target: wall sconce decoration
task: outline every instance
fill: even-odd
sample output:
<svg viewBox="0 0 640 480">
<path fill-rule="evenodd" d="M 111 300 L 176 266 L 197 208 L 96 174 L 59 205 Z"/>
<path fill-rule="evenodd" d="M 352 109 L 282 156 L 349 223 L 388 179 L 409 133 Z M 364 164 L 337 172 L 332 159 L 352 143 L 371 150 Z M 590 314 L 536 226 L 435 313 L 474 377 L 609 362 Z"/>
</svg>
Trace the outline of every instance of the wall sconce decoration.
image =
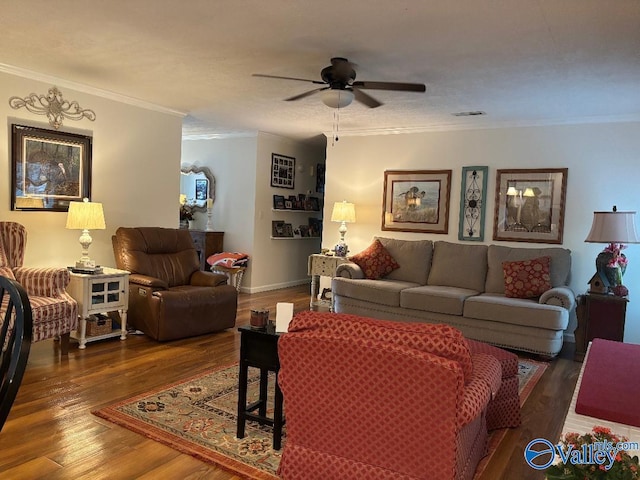
<svg viewBox="0 0 640 480">
<path fill-rule="evenodd" d="M 48 95 L 43 94 L 39 95 L 32 93 L 26 97 L 22 98 L 14 96 L 9 99 L 9 105 L 14 109 L 18 109 L 24 107 L 30 112 L 40 115 L 46 115 L 49 121 L 49 124 L 57 130 L 62 126 L 63 119 L 76 120 L 81 120 L 85 118 L 95 122 L 96 115 L 93 110 L 81 108 L 77 101 L 70 101 L 63 99 L 63 93 L 54 86 L 48 90 Z"/>
</svg>

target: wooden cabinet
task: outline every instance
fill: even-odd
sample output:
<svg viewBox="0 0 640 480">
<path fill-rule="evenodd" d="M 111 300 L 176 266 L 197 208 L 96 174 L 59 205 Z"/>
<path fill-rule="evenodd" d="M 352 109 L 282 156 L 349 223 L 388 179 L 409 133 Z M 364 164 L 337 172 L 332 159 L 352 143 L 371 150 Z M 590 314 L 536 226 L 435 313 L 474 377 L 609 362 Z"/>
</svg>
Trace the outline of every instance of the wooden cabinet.
<svg viewBox="0 0 640 480">
<path fill-rule="evenodd" d="M 200 270 L 208 271 L 209 269 L 206 260 L 210 255 L 224 251 L 223 246 L 223 242 L 224 232 L 215 232 L 199 230 L 189 230 L 200 261 Z"/>
<path fill-rule="evenodd" d="M 583 361 L 588 345 L 595 338 L 624 342 L 624 331 L 626 314 L 627 298 L 610 295 L 591 293 L 587 293 L 578 297 L 577 313 L 577 327 L 575 333 L 576 347 L 574 360 Z"/>
</svg>

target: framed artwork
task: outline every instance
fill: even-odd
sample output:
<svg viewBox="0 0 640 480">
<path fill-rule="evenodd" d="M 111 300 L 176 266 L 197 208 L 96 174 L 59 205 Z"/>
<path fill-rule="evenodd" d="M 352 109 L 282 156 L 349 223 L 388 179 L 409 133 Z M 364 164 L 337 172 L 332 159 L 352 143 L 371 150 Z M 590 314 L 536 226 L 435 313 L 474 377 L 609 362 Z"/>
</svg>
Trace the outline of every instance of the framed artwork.
<svg viewBox="0 0 640 480">
<path fill-rule="evenodd" d="M 458 238 L 459 240 L 474 241 L 484 241 L 484 232 L 487 188 L 488 166 L 472 166 L 462 168 L 461 192 L 460 215 Z"/>
<path fill-rule="evenodd" d="M 493 240 L 562 244 L 564 217 L 568 168 L 558 168 L 556 169 L 519 169 L 497 170 L 496 179 L 495 208 Z"/>
<path fill-rule="evenodd" d="M 273 153 L 272 154 L 271 185 L 273 187 L 294 189 L 295 173 L 295 158 Z"/>
<path fill-rule="evenodd" d="M 448 224 L 451 182 L 451 170 L 423 170 L 419 171 L 384 171 L 384 182 L 382 230 L 448 234 Z"/>
<path fill-rule="evenodd" d="M 91 175 L 92 137 L 13 124 L 12 129 L 11 172 L 11 209 L 26 211 L 68 211 L 70 201 L 80 201 L 84 198 L 91 198 Z"/>
<path fill-rule="evenodd" d="M 284 196 L 278 195 L 273 195 L 273 208 L 276 209 L 285 209 L 285 201 Z"/>
<path fill-rule="evenodd" d="M 282 220 L 273 220 L 272 223 L 272 237 L 284 237 L 285 235 L 285 222 Z"/>
<path fill-rule="evenodd" d="M 207 199 L 208 189 L 208 179 L 195 179 L 195 200 L 199 201 Z"/>
</svg>

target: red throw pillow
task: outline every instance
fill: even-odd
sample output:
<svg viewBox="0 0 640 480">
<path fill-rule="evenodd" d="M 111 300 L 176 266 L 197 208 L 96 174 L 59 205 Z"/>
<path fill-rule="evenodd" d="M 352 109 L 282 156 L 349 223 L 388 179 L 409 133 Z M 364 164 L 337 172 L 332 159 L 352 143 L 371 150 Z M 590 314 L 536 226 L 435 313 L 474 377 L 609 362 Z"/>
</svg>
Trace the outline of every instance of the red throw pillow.
<svg viewBox="0 0 640 480">
<path fill-rule="evenodd" d="M 349 258 L 349 260 L 357 264 L 363 271 L 367 279 L 375 280 L 383 277 L 400 267 L 400 266 L 377 238 L 367 249 Z"/>
<path fill-rule="evenodd" d="M 505 296 L 515 298 L 531 298 L 538 297 L 551 288 L 550 279 L 550 257 L 546 256 L 529 260 L 506 262 L 502 263 L 504 275 L 505 289 Z"/>
</svg>

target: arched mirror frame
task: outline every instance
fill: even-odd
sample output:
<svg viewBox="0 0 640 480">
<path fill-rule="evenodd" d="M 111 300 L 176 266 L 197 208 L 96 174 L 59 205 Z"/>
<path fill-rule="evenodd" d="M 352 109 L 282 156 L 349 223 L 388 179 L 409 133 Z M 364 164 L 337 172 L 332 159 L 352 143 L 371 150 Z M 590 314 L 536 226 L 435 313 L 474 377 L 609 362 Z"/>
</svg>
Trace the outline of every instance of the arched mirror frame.
<svg viewBox="0 0 640 480">
<path fill-rule="evenodd" d="M 196 211 L 206 212 L 207 206 L 206 198 L 211 198 L 215 203 L 215 178 L 214 176 L 208 167 L 195 165 L 181 164 L 181 174 L 188 175 L 194 175 L 203 174 L 208 181 L 208 191 L 205 200 L 199 201 L 195 203 L 193 209 Z"/>
</svg>

